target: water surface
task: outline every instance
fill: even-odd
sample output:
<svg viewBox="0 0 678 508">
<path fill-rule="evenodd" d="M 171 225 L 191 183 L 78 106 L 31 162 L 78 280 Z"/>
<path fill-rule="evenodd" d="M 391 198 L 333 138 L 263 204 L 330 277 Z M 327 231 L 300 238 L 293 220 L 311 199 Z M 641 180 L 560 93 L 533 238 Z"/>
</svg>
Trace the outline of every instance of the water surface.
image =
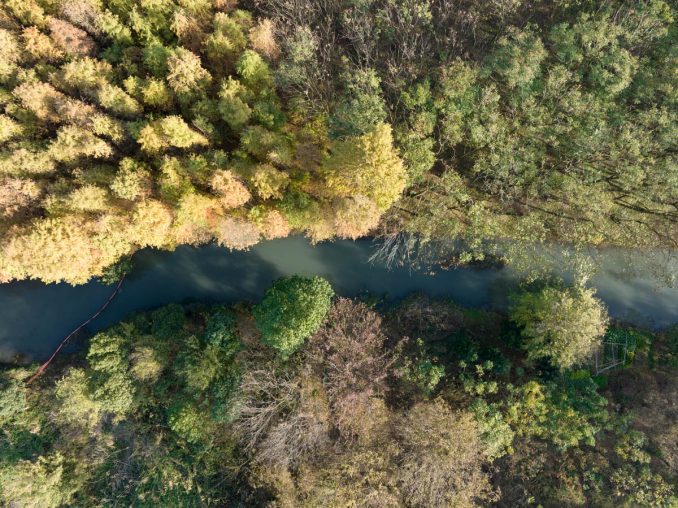
<svg viewBox="0 0 678 508">
<path fill-rule="evenodd" d="M 504 306 L 507 287 L 515 282 L 516 276 L 511 270 L 494 268 L 458 268 L 433 272 L 399 267 L 391 269 L 368 262 L 374 247 L 371 240 L 339 241 L 312 246 L 300 236 L 260 243 L 248 252 L 234 252 L 212 245 L 196 248 L 184 246 L 170 252 L 147 249 L 135 255 L 135 268 L 124 283 L 119 295 L 100 317 L 87 328 L 91 333 L 111 325 L 133 312 L 152 308 L 172 302 L 258 300 L 273 280 L 286 274 L 322 275 L 330 281 L 338 294 L 349 297 L 368 292 L 396 300 L 416 291 L 422 291 L 435 296 L 447 296 L 465 306 L 500 307 Z M 94 282 L 74 287 L 67 284 L 44 284 L 37 281 L 22 281 L 0 285 L 0 358 L 10 358 L 17 353 L 39 360 L 48 357 L 64 336 L 95 312 L 113 291 L 113 287 Z M 661 286 L 653 277 L 620 273 L 613 257 L 591 281 L 613 317 L 646 326 L 663 327 L 678 322 L 678 289 Z"/>
</svg>

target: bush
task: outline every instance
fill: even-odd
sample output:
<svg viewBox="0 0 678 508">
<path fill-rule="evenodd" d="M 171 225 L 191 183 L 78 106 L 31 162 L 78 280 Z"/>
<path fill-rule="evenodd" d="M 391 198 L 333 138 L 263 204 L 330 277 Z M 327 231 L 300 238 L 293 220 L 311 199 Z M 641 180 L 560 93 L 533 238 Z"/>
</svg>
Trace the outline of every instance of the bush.
<svg viewBox="0 0 678 508">
<path fill-rule="evenodd" d="M 195 405 L 188 403 L 180 403 L 172 405 L 168 411 L 168 423 L 170 428 L 180 437 L 190 443 L 196 443 L 210 438 L 210 430 L 209 425 L 205 424 L 210 420 Z"/>
<path fill-rule="evenodd" d="M 206 343 L 234 353 L 239 347 L 237 341 L 235 315 L 230 310 L 220 307 L 211 312 L 207 319 L 204 334 Z"/>
</svg>

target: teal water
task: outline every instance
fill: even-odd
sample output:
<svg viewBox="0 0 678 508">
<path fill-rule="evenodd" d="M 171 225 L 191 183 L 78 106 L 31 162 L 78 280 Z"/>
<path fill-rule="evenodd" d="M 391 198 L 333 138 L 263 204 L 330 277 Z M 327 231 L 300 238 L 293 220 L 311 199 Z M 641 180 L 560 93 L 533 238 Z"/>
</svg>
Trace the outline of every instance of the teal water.
<svg viewBox="0 0 678 508">
<path fill-rule="evenodd" d="M 332 283 L 337 293 L 343 296 L 353 296 L 366 292 L 396 300 L 416 291 L 422 291 L 432 295 L 449 297 L 466 306 L 502 308 L 507 290 L 518 278 L 511 270 L 495 268 L 459 268 L 432 272 L 401 267 L 391 269 L 368 261 L 375 248 L 371 240 L 333 242 L 312 246 L 300 236 L 260 243 L 248 252 L 234 252 L 212 245 L 196 248 L 184 246 L 172 252 L 145 249 L 135 256 L 135 268 L 124 283 L 119 295 L 100 317 L 87 328 L 87 332 L 93 332 L 111 325 L 133 312 L 152 308 L 172 302 L 258 300 L 272 281 L 281 276 L 295 274 L 324 276 Z M 0 285 L 0 359 L 8 359 L 17 354 L 39 360 L 48 357 L 63 337 L 94 313 L 113 291 L 113 287 L 94 282 L 75 287 L 65 284 L 44 284 L 37 281 L 22 281 Z M 678 322 L 678 289 L 660 285 L 655 278 L 617 273 L 615 261 L 611 258 L 608 269 L 604 266 L 591 281 L 613 317 L 644 326 L 664 327 Z"/>
</svg>

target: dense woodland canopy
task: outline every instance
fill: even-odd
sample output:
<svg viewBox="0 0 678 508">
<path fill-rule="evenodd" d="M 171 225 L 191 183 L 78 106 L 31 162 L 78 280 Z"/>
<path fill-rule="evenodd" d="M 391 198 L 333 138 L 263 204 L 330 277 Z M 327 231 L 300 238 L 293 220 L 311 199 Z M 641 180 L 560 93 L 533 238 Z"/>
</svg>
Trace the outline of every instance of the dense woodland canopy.
<svg viewBox="0 0 678 508">
<path fill-rule="evenodd" d="M 214 242 L 230 249 L 245 249 L 260 241 L 302 232 L 312 241 L 379 235 L 390 260 L 413 244 L 452 244 L 455 261 L 471 261 L 544 242 L 670 250 L 678 248 L 678 6 L 665 0 L 0 0 L 0 282 L 30 278 L 79 284 L 93 277 L 118 281 L 135 250 Z M 0 505 L 15 507 L 105 506 L 438 507 L 499 506 L 675 507 L 678 503 L 678 327 L 654 333 L 615 323 L 585 281 L 570 287 L 554 279 L 525 281 L 511 298 L 505 314 L 460 308 L 451 302 L 416 295 L 394 306 L 338 297 L 326 279 L 294 276 L 275 281 L 259 304 L 166 306 L 131 318 L 91 337 L 78 354 L 59 357 L 35 383 L 25 383 L 34 369 L 18 365 L 0 367 Z M 615 370 L 597 371 L 622 344 L 628 354 Z"/>
<path fill-rule="evenodd" d="M 247 248 L 262 238 L 286 236 L 291 230 L 304 231 L 315 241 L 338 235 L 352 239 L 375 227 L 382 213 L 397 199 L 405 187 L 406 171 L 392 143 L 391 126 L 379 122 L 370 131 L 330 141 L 322 127 L 289 116 L 278 95 L 271 65 L 280 55 L 272 24 L 226 2 L 186 1 L 7 1 L 0 6 L 0 132 L 1 232 L 0 273 L 5 280 L 37 277 L 47 281 L 83 282 L 139 247 L 169 247 L 215 241 L 231 249 Z"/>
<path fill-rule="evenodd" d="M 578 244 L 675 247 L 678 241 L 678 167 L 676 159 L 677 52 L 676 3 L 660 1 L 563 1 L 367 0 L 349 3 L 336 0 L 326 2 L 271 0 L 256 3 L 278 23 L 284 58 L 277 71 L 283 92 L 302 110 L 327 118 L 335 137 L 365 131 L 384 119 L 393 125 L 396 143 L 408 171 L 408 191 L 392 209 L 382 231 L 389 236 L 405 231 L 426 239 L 463 237 L 471 255 L 481 254 L 488 240 L 566 241 Z"/>
<path fill-rule="evenodd" d="M 275 282 L 260 305 L 165 307 L 133 317 L 92 337 L 81 354 L 63 357 L 31 385 L 24 383 L 33 370 L 21 367 L 0 370 L 0 505 L 29 507 L 90 506 L 142 506 L 407 507 L 524 506 L 673 507 L 677 501 L 678 328 L 656 333 L 608 324 L 604 309 L 553 325 L 544 322 L 543 307 L 553 304 L 589 308 L 599 300 L 585 291 L 554 284 L 529 285 L 517 295 L 508 316 L 456 307 L 452 302 L 415 296 L 382 313 L 366 302 L 333 298 L 326 280 L 294 277 Z M 593 347 L 604 341 L 632 343 L 626 366 L 595 376 L 590 370 L 590 355 L 563 358 L 558 349 L 557 333 L 584 335 Z M 553 348 L 533 359 L 529 353 L 536 336 L 549 330 Z M 308 293 L 323 296 L 304 301 Z"/>
<path fill-rule="evenodd" d="M 304 231 L 313 241 L 377 233 L 387 238 L 464 239 L 469 259 L 482 256 L 494 241 L 563 241 L 577 244 L 675 247 L 678 238 L 677 91 L 676 6 L 666 1 L 412 0 L 262 0 L 242 3 L 226 0 L 1 0 L 0 5 L 0 279 L 32 278 L 80 284 L 141 247 L 170 248 L 213 241 L 232 249 L 244 249 L 262 239 Z"/>
</svg>

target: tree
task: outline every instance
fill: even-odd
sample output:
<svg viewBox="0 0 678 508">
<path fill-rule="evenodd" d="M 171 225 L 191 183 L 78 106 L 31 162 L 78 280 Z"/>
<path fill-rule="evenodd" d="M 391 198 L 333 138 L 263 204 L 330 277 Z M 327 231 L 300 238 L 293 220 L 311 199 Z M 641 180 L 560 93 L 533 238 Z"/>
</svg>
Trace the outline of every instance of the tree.
<svg viewBox="0 0 678 508">
<path fill-rule="evenodd" d="M 674 506 L 678 499 L 672 486 L 660 475 L 652 472 L 650 468 L 646 466 L 638 468 L 634 468 L 627 464 L 613 472 L 611 479 L 614 489 L 615 497 L 629 500 L 632 505 L 658 508 Z"/>
<path fill-rule="evenodd" d="M 373 437 L 374 427 L 379 423 L 377 418 L 379 401 L 388 391 L 386 380 L 389 370 L 394 362 L 394 357 L 385 347 L 387 338 L 383 330 L 380 316 L 365 305 L 343 298 L 338 298 L 327 315 L 325 323 L 309 342 L 307 357 L 322 377 L 333 415 L 333 420 L 342 438 L 348 441 L 355 439 L 366 442 Z"/>
<path fill-rule="evenodd" d="M 41 193 L 41 190 L 36 182 L 30 179 L 18 178 L 10 178 L 0 178 L 0 216 L 10 218 L 16 214 L 26 210 L 29 207 L 36 202 Z"/>
<path fill-rule="evenodd" d="M 274 198 L 280 199 L 284 191 L 288 184 L 290 179 L 288 174 L 278 170 L 270 164 L 259 164 L 253 168 L 250 180 L 260 198 L 264 200 Z"/>
<path fill-rule="evenodd" d="M 290 233 L 290 225 L 282 213 L 274 209 L 269 209 L 262 207 L 253 207 L 248 214 L 248 219 L 254 223 L 261 233 L 264 238 L 271 239 L 285 237 Z"/>
<path fill-rule="evenodd" d="M 105 410 L 122 415 L 130 413 L 135 405 L 135 386 L 129 370 L 130 335 L 137 332 L 129 325 L 123 325 L 117 330 L 99 333 L 92 338 L 87 355 L 89 365 L 93 372 L 92 379 L 93 387 L 92 391 L 93 397 Z"/>
<path fill-rule="evenodd" d="M 40 219 L 32 223 L 31 228 L 20 230 L 0 247 L 0 271 L 12 278 L 22 278 L 39 275 L 44 281 L 68 281 L 72 283 L 84 283 L 94 275 L 100 274 L 104 268 L 112 264 L 121 256 L 129 252 L 130 244 L 125 236 L 125 229 L 118 217 L 111 215 L 103 215 L 93 219 L 79 215 Z"/>
<path fill-rule="evenodd" d="M 380 214 L 376 204 L 370 199 L 364 196 L 356 195 L 356 196 L 338 199 L 333 205 L 335 213 L 334 224 L 337 236 L 354 240 L 365 235 L 371 230 L 377 226 L 380 218 Z"/>
<path fill-rule="evenodd" d="M 217 12 L 214 16 L 212 22 L 215 30 L 204 40 L 205 51 L 212 68 L 224 67 L 228 70 L 232 69 L 238 57 L 245 48 L 247 44 L 247 40 L 243 30 L 243 25 L 247 25 L 247 20 L 243 20 L 244 16 L 238 17 L 235 12 L 231 15 L 222 12 Z"/>
<path fill-rule="evenodd" d="M 406 173 L 402 162 L 393 147 L 391 129 L 387 124 L 380 123 L 371 131 L 361 136 L 335 141 L 331 147 L 331 153 L 323 165 L 328 193 L 338 197 L 349 197 L 360 194 L 373 200 L 381 213 L 389 208 L 400 196 L 406 185 Z"/>
<path fill-rule="evenodd" d="M 87 33 L 68 22 L 54 17 L 50 17 L 47 23 L 52 38 L 59 47 L 68 55 L 72 57 L 81 58 L 90 56 L 96 51 L 96 43 Z"/>
<path fill-rule="evenodd" d="M 77 210 L 87 212 L 102 212 L 109 208 L 108 200 L 109 194 L 105 188 L 89 184 L 81 187 L 71 192 L 67 199 L 67 206 L 73 210 Z"/>
<path fill-rule="evenodd" d="M 347 136 L 358 136 L 363 135 L 373 130 L 386 119 L 386 109 L 384 101 L 381 95 L 380 84 L 380 79 L 374 69 L 351 69 L 343 76 L 345 91 L 330 120 L 331 133 L 336 138 Z"/>
<path fill-rule="evenodd" d="M 531 84 L 540 72 L 540 64 L 547 55 L 542 42 L 536 35 L 528 30 L 524 31 L 512 30 L 509 35 L 500 39 L 495 50 L 487 58 L 485 64 L 488 72 L 493 72 L 506 82 L 508 88 L 525 87 Z"/>
<path fill-rule="evenodd" d="M 274 34 L 275 28 L 271 20 L 269 19 L 263 19 L 255 26 L 250 29 L 249 35 L 249 39 L 252 46 L 257 52 L 271 59 L 277 58 L 280 54 L 280 48 L 276 42 Z"/>
<path fill-rule="evenodd" d="M 260 92 L 272 86 L 272 76 L 269 67 L 259 54 L 251 50 L 245 50 L 236 64 L 236 69 L 238 74 L 245 85 L 250 89 L 256 92 Z"/>
<path fill-rule="evenodd" d="M 608 319 L 606 311 L 602 303 L 594 297 L 594 290 L 574 287 L 562 288 L 548 286 L 538 292 L 526 292 L 519 296 L 511 310 L 511 319 L 522 328 L 521 333 L 524 339 L 524 346 L 530 359 L 549 358 L 555 366 L 566 369 L 589 358 L 593 351 L 598 347 L 607 327 Z"/>
<path fill-rule="evenodd" d="M 201 441 L 209 441 L 213 431 L 208 424 L 206 417 L 196 405 L 189 403 L 176 403 L 170 407 L 168 414 L 168 424 L 171 430 L 190 443 L 197 443 Z"/>
<path fill-rule="evenodd" d="M 251 199 L 251 195 L 249 191 L 242 181 L 235 175 L 233 171 L 220 169 L 214 172 L 210 182 L 210 187 L 220 198 L 220 202 L 225 209 L 235 208 L 241 206 L 246 203 Z"/>
<path fill-rule="evenodd" d="M 185 323 L 185 317 L 183 308 L 177 304 L 170 304 L 156 310 L 151 314 L 152 334 L 156 337 L 162 340 L 176 340 L 181 333 Z"/>
<path fill-rule="evenodd" d="M 467 412 L 453 411 L 443 400 L 437 399 L 432 402 L 418 403 L 404 415 L 397 432 L 402 444 L 403 450 L 400 459 L 399 479 L 402 484 L 403 495 L 408 505 L 437 507 L 452 506 L 474 506 L 479 502 L 492 500 L 492 490 L 487 476 L 483 469 L 484 458 L 478 436 L 478 430 L 472 414 Z"/>
<path fill-rule="evenodd" d="M 141 146 L 143 151 L 153 154 L 164 150 L 170 147 L 185 148 L 189 148 L 196 145 L 207 145 L 208 141 L 206 137 L 192 129 L 180 116 L 173 115 L 156 120 L 146 125 L 140 132 L 137 141 Z"/>
<path fill-rule="evenodd" d="M 3 27 L 0 31 L 0 58 L 0 82 L 3 82 L 13 74 L 17 68 L 17 64 L 20 58 L 20 47 L 14 35 Z"/>
<path fill-rule="evenodd" d="M 252 113 L 251 109 L 247 103 L 249 92 L 240 82 L 230 77 L 221 84 L 222 85 L 219 96 L 219 110 L 223 119 L 233 131 L 239 132 L 249 121 Z"/>
<path fill-rule="evenodd" d="M 210 83 L 212 78 L 208 71 L 202 67 L 199 56 L 189 50 L 179 47 L 171 54 L 167 60 L 168 71 L 167 80 L 171 88 L 179 95 L 201 94 Z"/>
<path fill-rule="evenodd" d="M 127 231 L 130 241 L 139 246 L 149 246 L 159 248 L 168 245 L 170 241 L 169 237 L 172 220 L 172 214 L 168 206 L 159 201 L 149 199 L 140 202 L 135 205 L 132 214 L 131 223 L 130 227 Z"/>
<path fill-rule="evenodd" d="M 112 191 L 121 198 L 129 200 L 136 200 L 150 195 L 152 178 L 149 170 L 144 164 L 131 158 L 125 158 L 119 162 L 119 169 L 113 181 L 110 186 Z"/>
<path fill-rule="evenodd" d="M 266 292 L 262 302 L 255 307 L 253 312 L 257 327 L 262 335 L 262 342 L 276 349 L 282 358 L 287 358 L 299 348 L 305 340 L 319 329 L 329 309 L 334 291 L 326 280 L 318 276 L 310 278 L 295 276 L 278 279 Z"/>
<path fill-rule="evenodd" d="M 245 220 L 233 217 L 224 216 L 219 218 L 216 222 L 214 235 L 217 242 L 221 245 L 230 249 L 241 250 L 247 249 L 258 242 L 260 238 L 259 231 L 255 225 Z"/>
<path fill-rule="evenodd" d="M 39 456 L 36 461 L 22 460 L 15 466 L 0 472 L 0 482 L 4 486 L 0 494 L 7 504 L 18 504 L 22 506 L 33 507 L 57 508 L 70 503 L 80 487 L 76 481 L 69 477 L 71 465 L 60 451 L 56 451 L 52 454 Z"/>
<path fill-rule="evenodd" d="M 217 216 L 221 210 L 220 202 L 215 197 L 195 192 L 189 192 L 181 196 L 179 200 L 172 229 L 173 234 L 177 243 L 185 243 L 198 244 L 207 242 L 214 235 Z"/>
<path fill-rule="evenodd" d="M 241 147 L 248 153 L 263 162 L 268 162 L 280 165 L 285 165 L 291 163 L 292 153 L 289 140 L 281 133 L 274 132 L 259 125 L 253 125 L 245 128 L 241 136 Z"/>
<path fill-rule="evenodd" d="M 434 151 L 435 142 L 433 136 L 437 121 L 437 113 L 433 99 L 430 80 L 426 80 L 401 93 L 406 125 L 396 128 L 396 140 L 407 168 L 411 181 L 420 180 L 431 168 L 435 162 L 436 158 Z"/>
<path fill-rule="evenodd" d="M 562 451 L 583 445 L 596 446 L 596 437 L 610 419 L 607 410 L 608 401 L 597 393 L 597 385 L 589 376 L 581 379 L 566 379 L 559 383 L 541 383 L 536 380 L 531 380 L 518 387 L 510 388 L 506 402 L 505 418 L 517 435 L 548 440 L 558 449 Z"/>
<path fill-rule="evenodd" d="M 57 161 L 66 162 L 74 162 L 79 159 L 88 157 L 105 159 L 110 157 L 113 153 L 112 147 L 105 141 L 83 128 L 74 126 L 64 126 L 59 129 L 57 133 L 57 137 L 49 148 L 51 156 Z"/>
<path fill-rule="evenodd" d="M 0 143 L 2 143 L 20 135 L 22 131 L 22 128 L 20 124 L 9 117 L 5 115 L 0 115 Z"/>
<path fill-rule="evenodd" d="M 99 423 L 101 412 L 107 408 L 100 402 L 93 399 L 87 372 L 83 369 L 71 368 L 65 376 L 58 381 L 56 385 L 55 394 L 59 402 L 57 408 L 59 416 L 64 421 L 76 425 L 84 425 L 92 430 Z"/>
<path fill-rule="evenodd" d="M 33 26 L 24 29 L 22 33 L 25 48 L 32 58 L 38 61 L 43 59 L 49 62 L 57 62 L 63 58 L 64 54 L 62 50 L 56 46 L 53 40 L 45 34 L 40 31 L 37 27 Z"/>
<path fill-rule="evenodd" d="M 142 86 L 140 93 L 144 104 L 156 108 L 161 111 L 166 111 L 171 109 L 173 102 L 172 94 L 166 83 L 155 78 L 149 78 Z"/>
</svg>

